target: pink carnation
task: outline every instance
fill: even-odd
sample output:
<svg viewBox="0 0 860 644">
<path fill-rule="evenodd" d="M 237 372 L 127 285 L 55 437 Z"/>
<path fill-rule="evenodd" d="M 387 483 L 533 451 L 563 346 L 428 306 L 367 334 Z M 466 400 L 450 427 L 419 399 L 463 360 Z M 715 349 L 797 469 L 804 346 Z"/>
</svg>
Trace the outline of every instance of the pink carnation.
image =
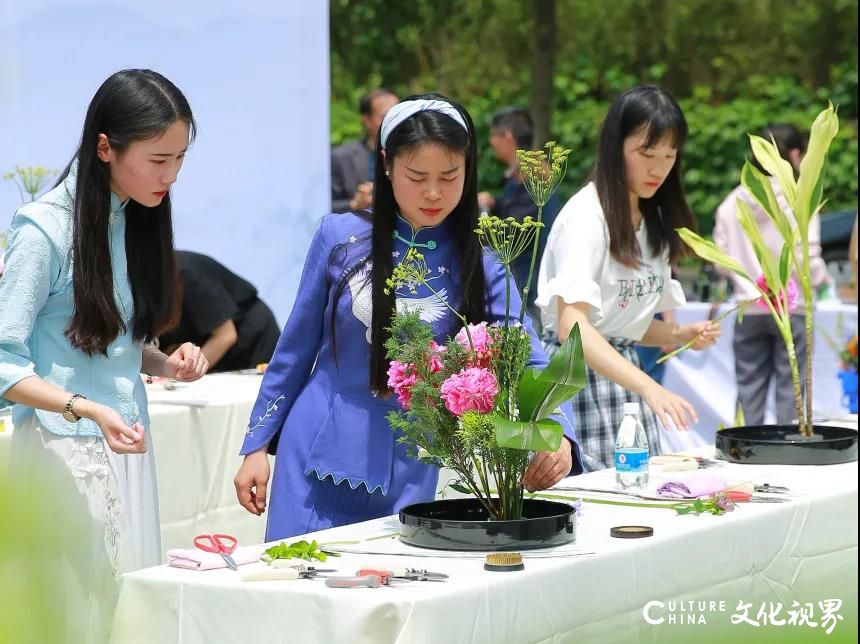
<svg viewBox="0 0 860 644">
<path fill-rule="evenodd" d="M 492 410 L 495 398 L 498 392 L 498 386 L 495 376 L 485 368 L 471 367 L 463 370 L 445 380 L 440 389 L 441 395 L 447 409 L 456 416 L 461 416 L 465 411 L 474 410 L 482 413 L 486 413 Z"/>
<path fill-rule="evenodd" d="M 404 409 L 409 410 L 411 407 L 411 388 L 417 381 L 417 373 L 414 365 L 402 363 L 396 360 L 391 362 L 388 372 L 388 385 L 397 395 L 398 402 Z"/>
<path fill-rule="evenodd" d="M 799 293 L 794 278 L 789 278 L 786 291 L 781 290 L 776 297 L 771 290 L 764 273 L 756 279 L 756 284 L 763 292 L 767 293 L 770 301 L 774 308 L 778 313 L 782 312 L 783 307 L 787 306 L 788 313 L 793 311 L 797 303 Z M 755 301 L 757 306 L 765 310 L 769 310 L 768 303 L 764 300 L 764 296 Z"/>
<path fill-rule="evenodd" d="M 437 373 L 442 370 L 443 366 L 441 355 L 447 351 L 447 347 L 438 344 L 434 341 L 431 341 L 430 346 L 431 355 L 429 368 L 431 373 Z"/>
<path fill-rule="evenodd" d="M 483 322 L 477 325 L 467 325 L 470 333 L 476 356 L 476 362 L 479 367 L 488 367 L 491 363 L 493 355 L 493 339 L 489 332 L 486 322 Z M 455 337 L 456 342 L 468 350 L 472 349 L 469 343 L 469 337 L 466 332 L 465 327 L 459 331 Z"/>
</svg>

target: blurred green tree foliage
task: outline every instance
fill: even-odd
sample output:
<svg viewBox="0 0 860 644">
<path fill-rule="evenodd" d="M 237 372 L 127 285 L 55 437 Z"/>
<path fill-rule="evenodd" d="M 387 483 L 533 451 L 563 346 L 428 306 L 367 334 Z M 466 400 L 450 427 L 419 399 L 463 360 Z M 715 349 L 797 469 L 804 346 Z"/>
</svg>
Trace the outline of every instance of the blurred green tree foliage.
<svg viewBox="0 0 860 644">
<path fill-rule="evenodd" d="M 609 103 L 616 94 L 640 82 L 653 82 L 670 89 L 681 102 L 692 130 L 685 157 L 685 187 L 703 233 L 711 232 L 715 207 L 739 181 L 738 173 L 749 147 L 746 135 L 771 122 L 788 121 L 805 128 L 830 100 L 839 107 L 840 135 L 832 146 L 827 174 L 828 211 L 857 207 L 857 36 L 858 6 L 855 0 L 659 0 L 556 0 L 557 38 L 553 135 L 573 151 L 561 195 L 563 200 L 585 181 L 592 164 L 598 130 Z M 500 182 L 503 169 L 493 158 L 487 142 L 490 116 L 498 108 L 509 104 L 529 105 L 533 33 L 532 3 L 519 0 L 411 0 L 408 4 L 379 0 L 331 0 L 332 111 L 331 116 L 332 145 L 360 135 L 357 100 L 367 88 L 385 84 L 402 95 L 430 90 L 444 93 L 467 105 L 479 129 L 481 188 L 492 189 Z"/>
</svg>

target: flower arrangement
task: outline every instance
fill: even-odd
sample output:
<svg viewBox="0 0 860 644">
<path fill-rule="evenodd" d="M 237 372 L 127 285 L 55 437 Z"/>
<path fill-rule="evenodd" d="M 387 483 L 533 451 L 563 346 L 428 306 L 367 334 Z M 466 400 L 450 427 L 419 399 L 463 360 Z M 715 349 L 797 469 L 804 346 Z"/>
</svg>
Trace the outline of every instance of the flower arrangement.
<svg viewBox="0 0 860 644">
<path fill-rule="evenodd" d="M 25 193 L 29 196 L 29 201 L 35 200 L 48 181 L 60 172 L 54 169 L 47 169 L 41 166 L 33 166 L 21 167 L 16 165 L 14 170 L 3 175 L 4 180 L 12 180 L 18 189 L 22 202 L 26 202 Z"/>
<path fill-rule="evenodd" d="M 434 342 L 432 329 L 407 308 L 395 314 L 386 348 L 390 364 L 388 383 L 402 408 L 387 415 L 391 428 L 400 433 L 398 441 L 407 444 L 414 455 L 425 462 L 452 469 L 458 477 L 452 487 L 476 496 L 492 520 L 515 519 L 522 516 L 523 492 L 521 481 L 534 451 L 557 451 L 563 438 L 562 425 L 552 417 L 561 405 L 585 385 L 585 368 L 578 326 L 542 371 L 528 366 L 532 342 L 523 324 L 525 304 L 514 318 L 511 311 L 512 262 L 524 252 L 532 251 L 530 271 L 521 296 L 525 303 L 536 263 L 542 209 L 564 176 L 568 151 L 550 141 L 542 151 L 517 151 L 524 184 L 538 207 L 537 220 L 481 216 L 476 232 L 484 249 L 496 257 L 505 268 L 505 317 L 496 323 L 471 323 L 442 298 L 438 298 L 462 324 L 460 331 L 443 346 Z M 420 283 L 436 294 L 428 280 L 429 271 L 422 254 L 412 247 L 394 269 L 386 288 L 397 293 L 414 292 Z"/>
<path fill-rule="evenodd" d="M 845 371 L 858 371 L 858 335 L 855 333 L 845 344 L 840 351 L 839 355 L 842 366 Z"/>
<path fill-rule="evenodd" d="M 733 272 L 755 285 L 761 296 L 757 301 L 769 311 L 775 321 L 786 347 L 792 375 L 796 411 L 801 436 L 812 437 L 812 380 L 813 320 L 812 309 L 814 298 L 811 280 L 809 242 L 809 225 L 812 218 L 818 215 L 823 205 L 823 172 L 826 154 L 838 130 L 838 121 L 835 108 L 831 105 L 818 115 L 812 125 L 807 152 L 801 163 L 799 177 L 795 178 L 792 166 L 781 157 L 775 142 L 751 135 L 751 147 L 756 160 L 779 185 L 792 212 L 783 212 L 768 177 L 747 161 L 741 173 L 741 183 L 772 220 L 784 243 L 777 257 L 766 245 L 749 207 L 742 199 L 738 199 L 738 217 L 763 270 L 763 275 L 757 279 L 750 276 L 737 261 L 723 252 L 712 242 L 685 228 L 678 229 L 678 233 L 699 257 Z M 792 274 L 797 275 L 804 301 L 806 347 L 805 400 L 790 320 L 792 303 L 798 297 L 798 289 L 793 283 Z M 795 254 L 798 247 L 802 253 L 799 260 Z"/>
<path fill-rule="evenodd" d="M 848 372 L 858 372 L 858 336 L 856 331 L 849 336 L 845 331 L 844 317 L 841 313 L 837 316 L 835 328 L 835 333 L 838 338 L 847 338 L 842 341 L 838 341 L 829 333 L 823 327 L 818 329 L 824 339 L 830 348 L 836 355 L 840 362 L 842 370 Z"/>
</svg>

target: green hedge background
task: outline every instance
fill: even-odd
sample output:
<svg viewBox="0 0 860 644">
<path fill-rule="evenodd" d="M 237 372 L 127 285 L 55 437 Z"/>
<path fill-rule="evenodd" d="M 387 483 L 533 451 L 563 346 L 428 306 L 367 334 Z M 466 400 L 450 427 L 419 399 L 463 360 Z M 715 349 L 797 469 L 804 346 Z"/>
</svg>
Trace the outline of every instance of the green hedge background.
<svg viewBox="0 0 860 644">
<path fill-rule="evenodd" d="M 841 130 L 829 156 L 825 213 L 857 208 L 857 151 L 858 4 L 856 0 L 528 0 L 412 0 L 403 3 L 386 0 L 331 0 L 331 140 L 334 145 L 362 134 L 356 104 L 366 89 L 386 85 L 402 95 L 438 90 L 468 107 L 478 127 L 481 189 L 493 189 L 505 170 L 495 161 L 488 144 L 488 121 L 495 110 L 508 105 L 529 106 L 537 33 L 545 34 L 537 7 L 553 7 L 555 37 L 550 50 L 554 52 L 554 90 L 553 137 L 573 150 L 561 197 L 566 198 L 586 180 L 592 163 L 600 124 L 613 97 L 640 82 L 664 85 L 679 99 L 691 126 L 684 164 L 685 186 L 702 232 L 711 233 L 716 206 L 735 185 L 749 148 L 747 136 L 770 122 L 788 121 L 806 130 L 829 100 L 838 106 Z"/>
<path fill-rule="evenodd" d="M 762 79 L 756 92 L 714 105 L 703 87 L 695 96 L 680 100 L 689 124 L 690 134 L 684 157 L 684 179 L 689 201 L 703 233 L 712 232 L 715 210 L 724 197 L 737 185 L 744 158 L 749 155 L 748 133 L 754 133 L 770 122 L 791 122 L 805 132 L 817 114 L 831 101 L 839 107 L 840 131 L 828 157 L 825 213 L 857 208 L 858 181 L 857 82 L 856 72 L 847 69 L 838 71 L 832 89 L 805 90 L 794 80 L 786 77 Z M 560 190 L 563 201 L 586 181 L 594 160 L 598 131 L 610 102 L 577 95 L 577 82 L 557 77 L 556 88 L 558 100 L 553 120 L 554 135 L 559 142 L 572 149 L 566 178 Z M 494 158 L 488 142 L 490 117 L 497 108 L 509 104 L 526 104 L 525 96 L 520 102 L 496 95 L 490 90 L 487 96 L 473 97 L 464 102 L 475 120 L 478 133 L 481 189 L 495 189 L 501 181 L 504 169 Z M 331 112 L 331 136 L 333 145 L 361 135 L 356 98 L 334 101 Z"/>
</svg>

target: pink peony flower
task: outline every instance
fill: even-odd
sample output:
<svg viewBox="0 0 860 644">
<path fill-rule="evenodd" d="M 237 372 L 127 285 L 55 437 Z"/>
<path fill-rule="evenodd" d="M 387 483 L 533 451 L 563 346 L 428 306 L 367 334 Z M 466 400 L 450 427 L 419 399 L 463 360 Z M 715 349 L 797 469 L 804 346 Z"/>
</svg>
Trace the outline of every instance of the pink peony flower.
<svg viewBox="0 0 860 644">
<path fill-rule="evenodd" d="M 410 389 L 417 381 L 417 373 L 413 364 L 405 364 L 395 360 L 391 362 L 388 372 L 388 385 L 397 395 L 398 403 L 406 410 L 411 409 L 411 393 Z"/>
<path fill-rule="evenodd" d="M 795 280 L 790 278 L 785 292 L 781 291 L 776 297 L 771 290 L 764 273 L 756 279 L 756 285 L 763 291 L 768 294 L 768 297 L 775 310 L 780 313 L 786 305 L 788 312 L 793 311 L 797 303 L 799 292 Z M 769 311 L 768 305 L 762 296 L 756 301 L 756 306 Z"/>
<path fill-rule="evenodd" d="M 498 384 L 494 375 L 485 368 L 469 367 L 449 377 L 441 386 L 440 393 L 447 409 L 456 416 L 461 416 L 465 411 L 474 410 L 483 413 L 487 413 L 492 410 L 495 398 L 498 392 Z"/>
<path fill-rule="evenodd" d="M 493 339 L 489 332 L 486 321 L 476 325 L 468 325 L 476 356 L 476 364 L 480 367 L 488 367 L 491 363 L 493 356 Z M 469 338 L 466 332 L 465 327 L 459 331 L 455 337 L 456 342 L 468 350 L 472 348 L 469 343 Z"/>
<path fill-rule="evenodd" d="M 431 341 L 430 346 L 431 355 L 430 360 L 430 373 L 437 373 L 442 370 L 443 366 L 442 362 L 441 355 L 447 351 L 447 347 L 437 344 L 435 341 Z"/>
</svg>

